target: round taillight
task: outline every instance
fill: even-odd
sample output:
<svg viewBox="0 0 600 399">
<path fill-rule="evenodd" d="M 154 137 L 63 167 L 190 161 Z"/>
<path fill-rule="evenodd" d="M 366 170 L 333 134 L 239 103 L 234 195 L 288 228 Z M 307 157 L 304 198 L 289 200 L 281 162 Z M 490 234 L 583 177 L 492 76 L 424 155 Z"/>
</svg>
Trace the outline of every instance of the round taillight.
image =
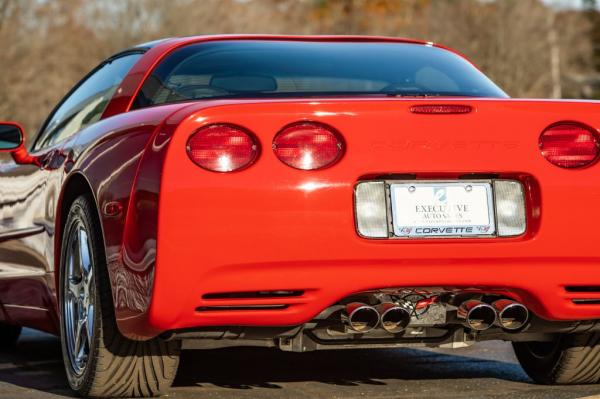
<svg viewBox="0 0 600 399">
<path fill-rule="evenodd" d="M 344 144 L 342 138 L 335 130 L 330 127 L 320 123 L 310 122 L 299 122 L 287 126 L 280 131 L 275 137 L 273 141 L 273 150 L 275 154 L 282 162 L 291 167 L 303 170 L 312 170 L 321 169 L 332 165 L 341 158 L 344 150 Z"/>
<path fill-rule="evenodd" d="M 224 124 L 216 124 L 204 127 L 200 129 L 189 138 L 187 145 L 187 151 L 188 155 L 193 162 L 199 166 L 205 169 L 216 172 L 230 172 L 240 170 L 249 166 L 256 160 L 259 150 L 258 143 L 250 133 L 241 127 Z"/>
<path fill-rule="evenodd" d="M 598 157 L 600 150 L 600 142 L 596 133 L 590 128 L 584 125 L 573 122 L 561 122 L 548 127 L 541 135 L 539 141 L 539 146 L 542 154 L 548 161 L 557 166 L 565 168 L 577 168 L 584 167 L 594 162 Z"/>
</svg>

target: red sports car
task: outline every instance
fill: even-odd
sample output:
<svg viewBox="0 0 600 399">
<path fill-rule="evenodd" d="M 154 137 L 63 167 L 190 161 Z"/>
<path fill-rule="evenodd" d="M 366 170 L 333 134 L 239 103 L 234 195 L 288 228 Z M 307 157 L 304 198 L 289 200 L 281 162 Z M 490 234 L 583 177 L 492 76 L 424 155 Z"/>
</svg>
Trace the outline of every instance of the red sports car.
<svg viewBox="0 0 600 399">
<path fill-rule="evenodd" d="M 513 342 L 518 359 L 533 380 L 543 383 L 596 383 L 600 378 L 600 269 L 596 203 L 600 201 L 600 104 L 592 102 L 511 99 L 459 53 L 432 43 L 381 37 L 302 37 L 242 35 L 167 39 L 138 46 L 107 59 L 87 76 L 58 104 L 29 146 L 24 146 L 22 129 L 15 123 L 0 124 L 0 149 L 13 155 L 0 165 L 0 336 L 4 346 L 17 340 L 21 325 L 60 334 L 68 381 L 78 394 L 94 396 L 152 396 L 166 391 L 175 376 L 180 349 L 252 345 L 298 352 L 342 348 L 459 347 L 494 338 Z"/>
</svg>

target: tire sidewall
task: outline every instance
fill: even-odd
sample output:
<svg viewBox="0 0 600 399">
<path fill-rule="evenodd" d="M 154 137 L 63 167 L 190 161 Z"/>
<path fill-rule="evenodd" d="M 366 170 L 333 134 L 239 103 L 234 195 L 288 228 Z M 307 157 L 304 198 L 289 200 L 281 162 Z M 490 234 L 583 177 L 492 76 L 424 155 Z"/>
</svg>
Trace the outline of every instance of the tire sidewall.
<svg viewBox="0 0 600 399">
<path fill-rule="evenodd" d="M 80 197 L 72 203 L 62 235 L 59 282 L 58 292 L 59 296 L 60 330 L 61 346 L 64 364 L 67 377 L 69 384 L 75 392 L 86 394 L 81 390 L 90 385 L 90 381 L 94 376 L 97 363 L 97 357 L 99 337 L 101 329 L 101 308 L 99 298 L 98 276 L 99 254 L 97 235 L 98 233 L 92 220 L 91 207 L 89 201 L 86 197 Z M 88 234 L 89 246 L 91 253 L 92 266 L 94 275 L 94 324 L 87 363 L 83 373 L 77 375 L 72 368 L 68 353 L 65 332 L 64 307 L 64 302 L 66 271 L 66 263 L 69 239 L 72 229 L 76 227 L 79 223 L 82 224 Z"/>
<path fill-rule="evenodd" d="M 531 343 L 525 342 L 517 342 L 513 343 L 515 354 L 521 365 L 527 374 L 536 382 L 544 384 L 551 384 L 555 383 L 557 367 L 563 354 L 563 349 L 564 337 L 558 335 L 554 341 L 547 343 L 551 348 L 547 353 L 543 354 L 536 353 L 531 347 Z"/>
</svg>

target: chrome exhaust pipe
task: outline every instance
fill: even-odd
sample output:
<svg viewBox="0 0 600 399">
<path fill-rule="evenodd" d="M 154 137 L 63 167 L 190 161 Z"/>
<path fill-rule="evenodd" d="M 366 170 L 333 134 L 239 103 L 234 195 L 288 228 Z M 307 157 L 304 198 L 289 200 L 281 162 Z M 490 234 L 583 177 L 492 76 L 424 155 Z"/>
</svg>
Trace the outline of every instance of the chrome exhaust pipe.
<svg viewBox="0 0 600 399">
<path fill-rule="evenodd" d="M 380 315 L 381 325 L 384 330 L 390 333 L 394 334 L 402 332 L 407 327 L 410 322 L 411 318 L 410 312 L 406 309 L 393 303 L 388 302 L 378 305 L 377 309 Z"/>
<path fill-rule="evenodd" d="M 529 310 L 522 304 L 509 299 L 501 299 L 496 301 L 492 305 L 498 314 L 497 321 L 498 325 L 504 329 L 511 331 L 518 330 L 526 324 L 529 318 Z"/>
<path fill-rule="evenodd" d="M 457 313 L 457 317 L 464 322 L 467 327 L 477 331 L 482 331 L 486 330 L 492 326 L 496 320 L 497 315 L 495 310 L 492 306 L 477 300 L 469 300 L 462 303 L 459 307 Z"/>
<path fill-rule="evenodd" d="M 380 316 L 378 311 L 373 307 L 360 302 L 354 302 L 346 305 L 346 311 L 343 317 L 344 322 L 348 325 L 351 330 L 358 333 L 366 333 L 376 328 L 380 321 Z"/>
</svg>

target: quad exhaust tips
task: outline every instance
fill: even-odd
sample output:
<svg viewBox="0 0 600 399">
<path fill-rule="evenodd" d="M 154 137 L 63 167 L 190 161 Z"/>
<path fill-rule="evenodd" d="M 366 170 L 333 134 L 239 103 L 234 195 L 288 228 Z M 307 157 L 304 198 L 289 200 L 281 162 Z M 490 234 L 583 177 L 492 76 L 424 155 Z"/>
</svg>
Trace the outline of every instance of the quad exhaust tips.
<svg viewBox="0 0 600 399">
<path fill-rule="evenodd" d="M 517 302 L 507 299 L 501 299 L 494 302 L 492 306 L 497 313 L 497 322 L 499 326 L 506 330 L 512 331 L 517 330 L 524 326 L 527 322 L 529 317 L 529 311 L 525 306 Z"/>
<path fill-rule="evenodd" d="M 407 327 L 411 320 L 411 316 L 408 310 L 393 303 L 386 302 L 379 305 L 376 309 L 379 311 L 382 328 L 386 331 L 394 334 L 402 332 Z"/>
<path fill-rule="evenodd" d="M 343 317 L 344 321 L 352 331 L 359 333 L 365 333 L 374 329 L 379 325 L 380 319 L 380 314 L 375 308 L 366 304 L 359 302 L 354 302 L 346 305 L 346 311 Z"/>
<path fill-rule="evenodd" d="M 529 321 L 529 311 L 524 305 L 509 299 L 498 299 L 490 305 L 474 298 L 462 303 L 457 310 L 457 318 L 468 328 L 475 331 L 484 331 L 496 325 L 507 331 L 515 331 L 521 329 Z M 372 306 L 362 302 L 353 302 L 346 305 L 341 317 L 343 321 L 351 331 L 360 334 L 369 332 L 379 327 L 391 334 L 398 334 L 405 330 L 411 321 L 411 308 L 403 303 L 383 302 L 376 306 Z"/>
<path fill-rule="evenodd" d="M 467 327 L 477 331 L 482 331 L 486 330 L 492 326 L 496 320 L 496 310 L 490 305 L 477 300 L 467 300 L 460 305 L 457 312 L 457 316 Z"/>
<path fill-rule="evenodd" d="M 511 331 L 518 330 L 526 324 L 529 318 L 529 310 L 523 305 L 509 299 L 501 299 L 494 302 L 490 305 L 477 300 L 469 300 L 462 303 L 458 309 L 457 316 L 468 327 L 477 331 L 484 331 L 491 327 L 495 324 L 507 331 Z"/>
<path fill-rule="evenodd" d="M 375 307 L 359 302 L 354 302 L 346 305 L 346 311 L 343 317 L 345 324 L 353 331 L 357 333 L 366 333 L 380 326 L 386 331 L 393 334 L 402 332 L 408 325 L 411 319 L 410 312 L 402 306 L 389 302 L 382 303 Z"/>
</svg>

